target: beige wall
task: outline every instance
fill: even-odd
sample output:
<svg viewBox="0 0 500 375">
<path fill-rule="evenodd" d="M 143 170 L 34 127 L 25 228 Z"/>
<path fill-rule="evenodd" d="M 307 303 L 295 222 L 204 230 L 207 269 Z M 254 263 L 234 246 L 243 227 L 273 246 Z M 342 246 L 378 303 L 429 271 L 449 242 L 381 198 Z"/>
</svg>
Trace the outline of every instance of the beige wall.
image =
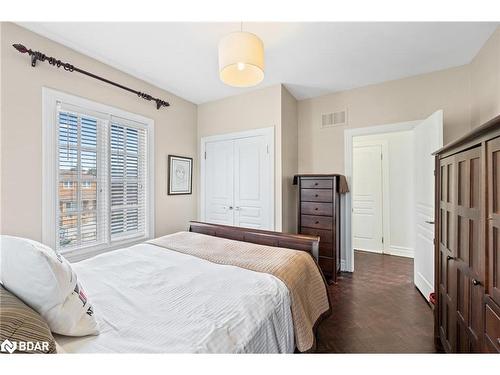
<svg viewBox="0 0 500 375">
<path fill-rule="evenodd" d="M 206 136 L 237 132 L 254 129 L 270 127 L 274 127 L 275 147 L 275 228 L 280 231 L 282 224 L 282 189 L 281 172 L 282 168 L 281 157 L 282 152 L 281 147 L 281 138 L 282 134 L 281 127 L 281 85 L 276 85 L 264 88 L 240 95 L 234 96 L 211 102 L 205 103 L 198 106 L 198 147 L 200 147 L 201 138 Z"/>
<path fill-rule="evenodd" d="M 195 174 L 193 195 L 179 196 L 168 196 L 166 192 L 166 161 L 168 153 L 193 157 L 197 165 L 196 128 L 197 109 L 195 105 L 172 94 L 144 82 L 11 23 L 2 23 L 0 49 L 2 54 L 1 77 L 2 81 L 1 90 L 1 189 L 0 210 L 2 219 L 0 233 L 23 236 L 41 241 L 42 171 L 41 157 L 42 153 L 42 107 L 41 103 L 43 86 L 63 91 L 148 117 L 155 121 L 155 202 L 156 236 L 188 228 L 188 220 L 196 218 L 197 191 Z M 28 46 L 120 83 L 168 100 L 172 107 L 157 110 L 152 102 L 141 100 L 134 95 L 76 73 L 69 73 L 40 62 L 34 70 L 31 66 L 27 55 L 21 55 L 10 46 L 14 43 L 22 43 Z"/>
<path fill-rule="evenodd" d="M 471 92 L 472 96 L 471 105 L 471 118 L 472 126 L 477 126 L 500 114 L 500 27 L 498 27 L 473 60 L 470 65 L 471 71 Z"/>
<path fill-rule="evenodd" d="M 282 86 L 281 95 L 281 126 L 282 134 L 281 138 L 282 142 L 282 216 L 283 225 L 282 228 L 284 232 L 292 233 L 296 233 L 297 229 L 297 187 L 292 185 L 293 177 L 298 172 L 298 129 L 297 106 L 297 101 L 288 91 L 284 86 Z"/>
<path fill-rule="evenodd" d="M 344 173 L 344 129 L 355 128 L 423 119 L 439 109 L 444 109 L 444 143 L 449 142 L 470 130 L 470 82 L 468 65 L 432 73 L 383 83 L 300 101 L 298 107 L 299 137 L 299 173 Z M 348 113 L 348 126 L 343 126 L 321 129 L 321 114 L 346 109 Z"/>
</svg>

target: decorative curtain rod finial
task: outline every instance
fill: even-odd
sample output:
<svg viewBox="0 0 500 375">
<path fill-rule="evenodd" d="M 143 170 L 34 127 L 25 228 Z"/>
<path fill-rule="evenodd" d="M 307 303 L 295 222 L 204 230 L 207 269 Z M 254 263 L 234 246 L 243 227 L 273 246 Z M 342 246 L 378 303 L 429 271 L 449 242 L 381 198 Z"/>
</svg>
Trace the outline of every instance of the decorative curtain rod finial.
<svg viewBox="0 0 500 375">
<path fill-rule="evenodd" d="M 24 45 L 20 44 L 13 44 L 13 47 L 18 51 L 21 53 L 27 53 L 28 51 L 28 50 Z"/>
<path fill-rule="evenodd" d="M 146 100 L 155 102 L 158 110 L 162 107 L 169 107 L 170 105 L 168 102 L 145 93 L 143 93 L 94 74 L 74 66 L 72 64 L 64 62 L 53 57 L 48 57 L 40 51 L 33 51 L 18 43 L 12 45 L 19 53 L 28 53 L 31 57 L 31 66 L 35 68 L 37 60 L 44 62 L 47 61 L 51 65 L 55 66 L 58 68 L 63 67 L 64 70 L 71 72 L 75 71 L 101 81 L 122 89 L 136 94 L 140 97 Z"/>
</svg>

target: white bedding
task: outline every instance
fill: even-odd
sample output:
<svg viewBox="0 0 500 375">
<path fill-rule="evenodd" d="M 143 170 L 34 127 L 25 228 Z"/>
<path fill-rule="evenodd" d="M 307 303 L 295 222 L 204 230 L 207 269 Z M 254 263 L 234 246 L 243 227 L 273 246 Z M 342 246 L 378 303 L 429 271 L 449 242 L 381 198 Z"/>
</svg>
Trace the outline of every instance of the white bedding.
<svg viewBox="0 0 500 375">
<path fill-rule="evenodd" d="M 283 282 L 271 275 L 231 266 L 220 265 L 187 255 L 148 244 L 142 244 L 111 252 L 74 264 L 73 268 L 92 299 L 95 311 L 100 327 L 100 336 L 77 337 L 55 336 L 58 343 L 66 352 L 73 353 L 92 352 L 201 353 L 292 353 L 294 349 L 294 336 L 288 289 Z"/>
</svg>

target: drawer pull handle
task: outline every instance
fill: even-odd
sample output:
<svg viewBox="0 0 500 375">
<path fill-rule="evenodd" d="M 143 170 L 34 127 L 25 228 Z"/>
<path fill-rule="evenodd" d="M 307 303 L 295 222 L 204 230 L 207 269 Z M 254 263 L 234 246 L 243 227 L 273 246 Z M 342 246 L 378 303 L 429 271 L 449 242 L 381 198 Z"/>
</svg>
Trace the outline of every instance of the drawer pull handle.
<svg viewBox="0 0 500 375">
<path fill-rule="evenodd" d="M 315 207 L 316 212 L 318 209 L 318 207 Z"/>
<path fill-rule="evenodd" d="M 315 194 L 315 197 L 318 197 L 318 194 Z"/>
<path fill-rule="evenodd" d="M 317 182 L 313 185 L 317 186 L 319 184 Z"/>
<path fill-rule="evenodd" d="M 316 221 L 315 224 L 319 224 L 319 221 Z"/>
<path fill-rule="evenodd" d="M 481 285 L 481 282 L 475 279 L 472 279 L 472 283 L 474 286 Z"/>
<path fill-rule="evenodd" d="M 455 257 L 448 255 L 447 258 L 448 262 L 450 260 L 455 260 Z"/>
</svg>

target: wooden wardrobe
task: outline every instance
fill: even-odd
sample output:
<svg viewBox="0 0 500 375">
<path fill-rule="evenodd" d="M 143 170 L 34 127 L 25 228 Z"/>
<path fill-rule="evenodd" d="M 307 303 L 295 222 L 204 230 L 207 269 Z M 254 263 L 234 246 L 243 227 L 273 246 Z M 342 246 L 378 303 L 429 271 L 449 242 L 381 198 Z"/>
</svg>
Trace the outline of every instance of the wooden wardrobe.
<svg viewBox="0 0 500 375">
<path fill-rule="evenodd" d="M 436 296 L 435 321 L 435 334 L 437 342 L 447 352 L 483 352 L 500 353 L 500 156 L 500 115 L 465 136 L 436 152 L 435 255 L 435 286 Z"/>
</svg>

